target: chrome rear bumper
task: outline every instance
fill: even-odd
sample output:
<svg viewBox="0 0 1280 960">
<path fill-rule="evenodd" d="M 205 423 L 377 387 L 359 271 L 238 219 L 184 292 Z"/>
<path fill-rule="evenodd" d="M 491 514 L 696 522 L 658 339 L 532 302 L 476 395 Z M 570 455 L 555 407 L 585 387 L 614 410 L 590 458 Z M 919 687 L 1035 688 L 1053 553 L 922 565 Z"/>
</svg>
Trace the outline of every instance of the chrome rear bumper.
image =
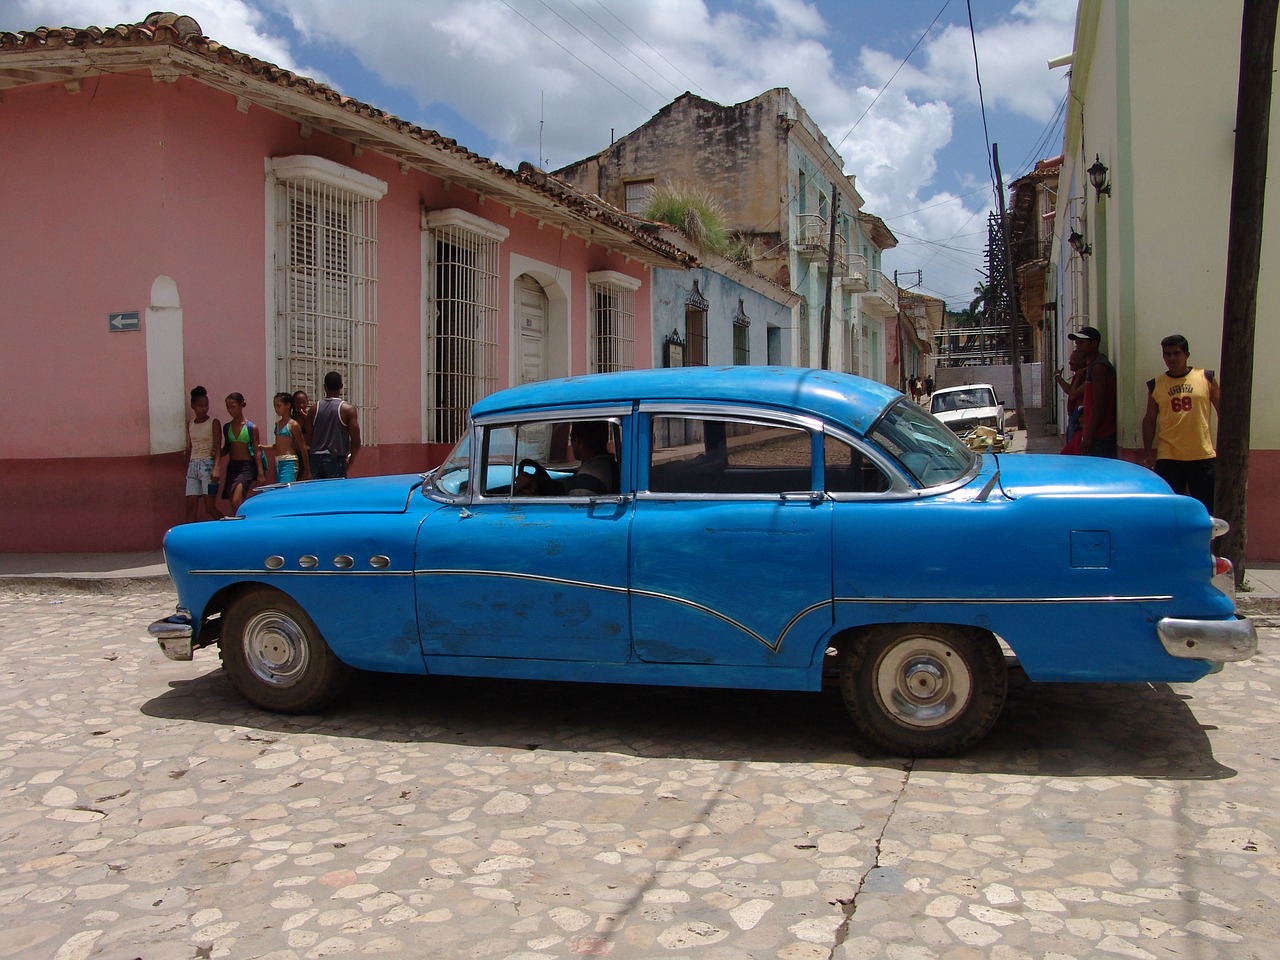
<svg viewBox="0 0 1280 960">
<path fill-rule="evenodd" d="M 1234 620 L 1216 621 L 1164 618 L 1157 623 L 1157 632 L 1166 652 L 1175 657 L 1213 661 L 1239 661 L 1253 656 L 1257 649 L 1257 632 L 1254 623 L 1249 618 L 1239 617 Z"/>
</svg>

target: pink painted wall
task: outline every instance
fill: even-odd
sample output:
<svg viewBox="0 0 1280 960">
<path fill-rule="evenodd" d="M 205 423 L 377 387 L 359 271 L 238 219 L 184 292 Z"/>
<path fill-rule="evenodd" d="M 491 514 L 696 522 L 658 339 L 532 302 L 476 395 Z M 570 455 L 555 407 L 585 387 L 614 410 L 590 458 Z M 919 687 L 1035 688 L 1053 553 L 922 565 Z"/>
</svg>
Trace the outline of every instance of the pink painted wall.
<svg viewBox="0 0 1280 960">
<path fill-rule="evenodd" d="M 256 106 L 241 114 L 233 97 L 189 80 L 161 84 L 143 73 L 93 78 L 75 95 L 57 85 L 6 91 L 0 110 L 0 155 L 6 159 L 0 199 L 11 227 L 0 238 L 0 282 L 7 295 L 0 330 L 6 344 L 7 393 L 20 400 L 21 415 L 0 423 L 0 498 L 28 505 L 6 530 L 4 551 L 131 550 L 157 548 L 164 530 L 182 517 L 182 453 L 151 456 L 145 332 L 108 333 L 108 313 L 137 310 L 144 320 L 153 281 L 162 274 L 175 281 L 183 313 L 183 363 L 187 388 L 200 382 L 210 391 L 212 415 L 227 419 L 221 400 L 232 390 L 245 394 L 251 420 L 269 421 L 266 339 L 267 314 L 265 157 L 303 154 L 319 156 L 377 177 L 389 186 L 379 205 L 378 446 L 361 453 L 356 474 L 418 471 L 440 461 L 445 448 L 421 443 L 421 209 L 462 208 L 512 231 L 502 248 L 502 319 L 497 365 L 500 386 L 509 371 L 508 254 L 520 254 L 554 264 L 573 275 L 572 373 L 586 372 L 587 271 L 614 270 L 643 280 L 637 296 L 637 361 L 652 357 L 648 274 L 641 265 L 510 212 L 500 204 L 414 171 L 401 175 L 397 164 L 371 151 L 356 158 L 349 144 L 317 133 L 304 139 L 296 124 Z"/>
</svg>

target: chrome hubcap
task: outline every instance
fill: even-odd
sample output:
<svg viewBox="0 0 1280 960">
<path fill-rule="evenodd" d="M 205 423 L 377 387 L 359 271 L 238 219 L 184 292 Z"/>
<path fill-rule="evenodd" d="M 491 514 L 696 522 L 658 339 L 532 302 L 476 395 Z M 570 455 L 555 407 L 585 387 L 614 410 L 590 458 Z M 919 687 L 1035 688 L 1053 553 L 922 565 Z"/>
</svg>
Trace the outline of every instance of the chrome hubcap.
<svg viewBox="0 0 1280 960">
<path fill-rule="evenodd" d="M 302 628 L 291 618 L 277 611 L 265 611 L 252 616 L 244 629 L 244 649 L 249 668 L 257 678 L 272 686 L 287 687 L 297 682 L 306 671 L 309 660 L 308 648 Z"/>
<path fill-rule="evenodd" d="M 963 658 L 948 644 L 936 638 L 922 636 L 906 638 L 884 653 L 878 665 L 876 675 L 877 692 L 884 707 L 893 718 L 904 725 L 914 727 L 931 727 L 943 725 L 953 720 L 968 704 L 972 691 L 972 679 Z"/>
</svg>

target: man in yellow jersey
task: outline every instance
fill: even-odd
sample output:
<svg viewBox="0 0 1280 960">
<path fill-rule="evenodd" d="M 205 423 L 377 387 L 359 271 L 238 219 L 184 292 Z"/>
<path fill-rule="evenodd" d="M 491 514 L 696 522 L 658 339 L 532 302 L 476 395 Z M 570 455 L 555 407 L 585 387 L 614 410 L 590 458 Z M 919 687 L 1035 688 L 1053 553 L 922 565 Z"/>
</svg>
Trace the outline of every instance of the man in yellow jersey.
<svg viewBox="0 0 1280 960">
<path fill-rule="evenodd" d="M 1160 341 L 1167 372 L 1147 382 L 1149 398 L 1142 426 L 1144 462 L 1166 481 L 1175 492 L 1196 497 L 1212 513 L 1213 509 L 1216 454 L 1211 429 L 1211 411 L 1218 412 L 1220 391 L 1213 371 L 1189 367 L 1189 343 L 1183 335 L 1171 335 Z"/>
</svg>

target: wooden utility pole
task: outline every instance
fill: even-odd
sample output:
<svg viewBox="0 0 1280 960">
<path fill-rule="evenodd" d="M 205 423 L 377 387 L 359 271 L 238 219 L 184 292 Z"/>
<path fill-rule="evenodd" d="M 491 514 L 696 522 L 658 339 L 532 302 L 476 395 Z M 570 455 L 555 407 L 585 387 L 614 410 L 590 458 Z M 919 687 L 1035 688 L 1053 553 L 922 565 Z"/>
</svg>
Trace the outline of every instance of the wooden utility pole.
<svg viewBox="0 0 1280 960">
<path fill-rule="evenodd" d="M 833 283 L 836 229 L 839 195 L 836 190 L 836 183 L 831 182 L 832 195 L 830 210 L 826 282 L 825 296 L 822 320 L 823 326 L 821 352 L 821 369 L 829 369 Z"/>
<path fill-rule="evenodd" d="M 1005 293 L 1010 316 L 1011 360 L 1017 429 L 1026 431 L 1026 419 L 1021 371 L 1019 327 L 1018 320 L 1019 310 L 1010 245 L 1009 230 L 1003 185 L 998 156 L 998 144 L 992 144 L 992 156 L 996 182 L 1000 228 L 1001 258 L 1004 265 Z M 1001 434 L 1004 425 L 1000 424 Z"/>
<path fill-rule="evenodd" d="M 1242 23 L 1237 111 L 1222 331 L 1220 415 L 1217 452 L 1215 514 L 1230 523 L 1230 530 L 1220 543 L 1220 552 L 1234 564 L 1237 589 L 1244 583 L 1247 536 L 1247 490 L 1257 294 L 1262 237 L 1277 10 L 1280 0 L 1244 0 Z"/>
</svg>

